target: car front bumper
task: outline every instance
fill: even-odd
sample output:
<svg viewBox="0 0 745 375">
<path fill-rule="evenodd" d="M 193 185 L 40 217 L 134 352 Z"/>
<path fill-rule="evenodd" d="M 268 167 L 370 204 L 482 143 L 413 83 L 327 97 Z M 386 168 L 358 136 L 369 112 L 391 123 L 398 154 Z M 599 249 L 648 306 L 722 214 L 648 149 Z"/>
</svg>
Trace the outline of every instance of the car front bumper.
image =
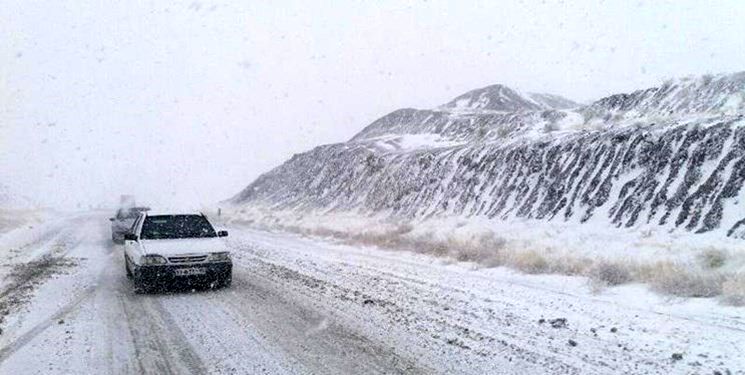
<svg viewBox="0 0 745 375">
<path fill-rule="evenodd" d="M 226 261 L 224 262 L 196 263 L 175 265 L 171 264 L 161 265 L 148 265 L 138 267 L 135 271 L 135 277 L 140 279 L 145 284 L 184 282 L 199 282 L 220 280 L 229 277 L 232 273 L 232 261 Z M 204 274 L 181 275 L 178 270 L 184 270 L 187 269 L 199 269 L 204 271 Z"/>
</svg>

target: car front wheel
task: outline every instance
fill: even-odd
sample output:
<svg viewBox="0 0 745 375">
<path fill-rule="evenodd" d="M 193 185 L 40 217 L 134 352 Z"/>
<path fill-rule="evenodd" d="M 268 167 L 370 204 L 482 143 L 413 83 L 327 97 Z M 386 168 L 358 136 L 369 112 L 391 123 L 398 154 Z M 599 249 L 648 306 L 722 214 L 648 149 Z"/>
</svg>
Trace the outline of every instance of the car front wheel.
<svg viewBox="0 0 745 375">
<path fill-rule="evenodd" d="M 218 288 L 228 288 L 231 286 L 232 282 L 232 274 L 230 273 L 226 273 L 228 274 L 223 275 L 219 278 L 218 279 L 214 285 Z"/>
<path fill-rule="evenodd" d="M 132 274 L 127 256 L 125 254 L 125 270 L 126 276 L 128 279 L 132 279 L 133 278 L 133 274 Z"/>
<path fill-rule="evenodd" d="M 134 291 L 136 294 L 140 294 L 147 293 L 148 291 L 148 286 L 141 274 L 136 270 L 132 272 L 132 278 L 134 286 Z"/>
</svg>

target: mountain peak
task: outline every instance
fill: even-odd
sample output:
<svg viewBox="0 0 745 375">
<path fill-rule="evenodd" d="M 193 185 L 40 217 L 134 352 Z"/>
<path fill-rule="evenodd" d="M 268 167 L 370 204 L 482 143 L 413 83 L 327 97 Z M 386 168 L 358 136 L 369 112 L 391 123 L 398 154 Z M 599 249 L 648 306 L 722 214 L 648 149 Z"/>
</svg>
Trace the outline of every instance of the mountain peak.
<svg viewBox="0 0 745 375">
<path fill-rule="evenodd" d="M 495 84 L 470 91 L 457 97 L 440 108 L 455 111 L 490 111 L 505 112 L 534 111 L 554 109 L 564 109 L 578 106 L 578 104 L 570 100 L 557 95 L 547 94 L 523 93 L 501 84 Z"/>
</svg>

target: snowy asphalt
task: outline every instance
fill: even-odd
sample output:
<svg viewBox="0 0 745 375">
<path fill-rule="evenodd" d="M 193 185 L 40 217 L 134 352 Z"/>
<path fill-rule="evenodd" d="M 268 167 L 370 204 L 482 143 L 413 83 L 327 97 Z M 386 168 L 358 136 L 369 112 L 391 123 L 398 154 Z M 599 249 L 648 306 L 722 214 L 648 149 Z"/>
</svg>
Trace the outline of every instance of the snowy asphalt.
<svg viewBox="0 0 745 375">
<path fill-rule="evenodd" d="M 612 373 L 741 373 L 745 370 L 745 311 L 729 308 L 718 310 L 676 306 L 675 302 L 646 308 L 623 299 L 641 285 L 600 297 L 587 293 L 578 278 L 520 275 L 504 270 L 477 270 L 462 264 L 451 264 L 422 255 L 355 247 L 301 236 L 230 227 L 229 245 L 234 253 L 234 281 L 229 289 L 196 291 L 179 289 L 144 295 L 135 294 L 124 273 L 121 247 L 110 243 L 107 217 L 100 212 L 69 216 L 38 228 L 26 240 L 2 241 L 3 280 L 0 292 L 0 373 L 179 373 L 283 374 L 288 373 L 471 373 L 475 374 Z"/>
</svg>

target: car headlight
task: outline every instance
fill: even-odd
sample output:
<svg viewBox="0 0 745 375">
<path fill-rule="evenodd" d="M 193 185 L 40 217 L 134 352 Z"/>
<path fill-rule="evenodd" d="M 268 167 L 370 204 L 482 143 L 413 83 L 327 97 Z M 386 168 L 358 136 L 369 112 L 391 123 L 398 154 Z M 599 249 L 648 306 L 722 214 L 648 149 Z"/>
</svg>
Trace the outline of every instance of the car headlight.
<svg viewBox="0 0 745 375">
<path fill-rule="evenodd" d="M 150 254 L 152 255 L 146 255 L 142 257 L 142 261 L 143 265 L 157 265 L 166 264 L 167 260 L 163 257 L 159 255 L 154 255 Z"/>
<path fill-rule="evenodd" d="M 208 258 L 208 261 L 216 262 L 217 261 L 225 261 L 230 260 L 230 253 L 228 252 L 217 252 L 215 253 L 211 253 Z"/>
</svg>

